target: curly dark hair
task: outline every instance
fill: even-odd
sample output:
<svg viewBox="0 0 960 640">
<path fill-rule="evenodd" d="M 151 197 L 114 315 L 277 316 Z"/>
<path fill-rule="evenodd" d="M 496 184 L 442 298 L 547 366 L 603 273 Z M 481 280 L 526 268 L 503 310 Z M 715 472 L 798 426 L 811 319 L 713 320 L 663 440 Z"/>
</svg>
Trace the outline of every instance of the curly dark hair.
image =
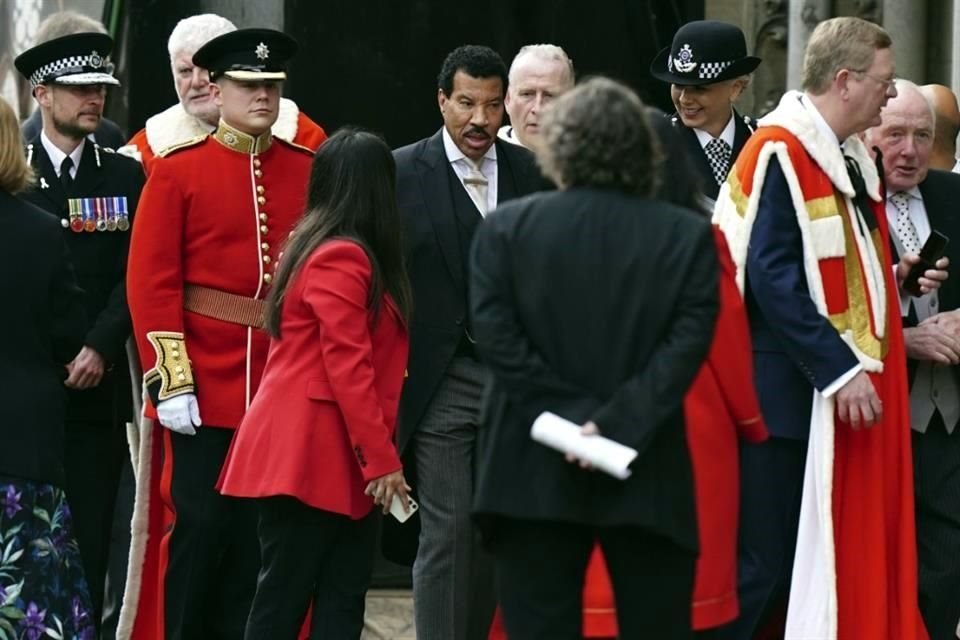
<svg viewBox="0 0 960 640">
<path fill-rule="evenodd" d="M 457 71 L 462 71 L 473 78 L 481 78 L 500 77 L 502 84 L 502 95 L 505 91 L 508 83 L 508 74 L 506 65 L 500 55 L 490 47 L 479 45 L 463 45 L 450 52 L 445 59 L 437 78 L 439 88 L 447 97 L 451 96 L 453 89 L 453 78 Z"/>
<path fill-rule="evenodd" d="M 542 117 L 541 128 L 544 143 L 536 155 L 544 173 L 563 189 L 575 187 L 591 187 L 615 190 L 643 197 L 653 197 L 657 192 L 662 161 L 661 143 L 649 124 L 644 105 L 638 96 L 627 86 L 605 77 L 593 77 L 559 97 Z"/>
</svg>

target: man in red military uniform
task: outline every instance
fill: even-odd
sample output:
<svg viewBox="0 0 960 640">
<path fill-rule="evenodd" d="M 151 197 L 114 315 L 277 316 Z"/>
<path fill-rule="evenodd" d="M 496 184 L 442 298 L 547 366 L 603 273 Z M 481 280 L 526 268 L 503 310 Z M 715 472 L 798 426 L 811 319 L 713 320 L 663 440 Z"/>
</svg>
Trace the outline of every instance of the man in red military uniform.
<svg viewBox="0 0 960 640">
<path fill-rule="evenodd" d="M 133 236 L 128 273 L 128 297 L 149 400 L 145 413 L 156 420 L 140 445 L 137 504 L 128 588 L 118 634 L 138 640 L 242 637 L 259 567 L 259 554 L 252 506 L 217 494 L 215 485 L 233 433 L 258 386 L 268 347 L 268 336 L 261 330 L 263 301 L 270 286 L 280 246 L 302 214 L 312 152 L 273 136 L 285 63 L 296 51 L 296 42 L 281 32 L 248 28 L 221 35 L 197 50 L 194 63 L 209 70 L 221 119 L 214 133 L 167 151 L 163 160 L 155 164 L 145 187 Z"/>
<path fill-rule="evenodd" d="M 213 38 L 236 30 L 236 26 L 229 20 L 216 14 L 199 14 L 180 20 L 172 31 L 168 41 L 168 49 L 178 102 L 148 119 L 144 128 L 137 132 L 119 152 L 140 160 L 148 175 L 156 158 L 166 151 L 196 137 L 211 133 L 217 126 L 220 114 L 209 90 L 210 79 L 207 69 L 194 65 L 193 56 L 204 45 Z M 290 99 L 280 98 L 277 118 L 271 128 L 273 136 L 315 150 L 327 137 L 322 127 L 312 120 Z"/>
</svg>

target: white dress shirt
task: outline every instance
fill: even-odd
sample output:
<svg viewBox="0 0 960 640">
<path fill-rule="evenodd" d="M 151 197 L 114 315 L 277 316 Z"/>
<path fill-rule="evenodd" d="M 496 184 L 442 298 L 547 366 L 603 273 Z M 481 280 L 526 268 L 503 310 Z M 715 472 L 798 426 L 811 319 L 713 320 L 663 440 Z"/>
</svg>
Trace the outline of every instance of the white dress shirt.
<svg viewBox="0 0 960 640">
<path fill-rule="evenodd" d="M 487 200 L 486 207 L 481 206 L 475 199 L 472 190 L 464 186 L 465 190 L 477 206 L 479 211 L 491 212 L 497 207 L 497 164 L 496 145 L 492 144 L 480 161 L 479 169 L 487 180 Z M 456 146 L 445 126 L 442 130 L 442 136 L 447 159 L 452 166 L 462 185 L 464 180 L 469 174 L 474 163 Z"/>
<path fill-rule="evenodd" d="M 919 188 L 915 186 L 905 192 L 908 196 L 909 217 L 915 228 L 921 248 L 929 237 L 931 228 Z M 900 212 L 890 198 L 897 192 L 891 191 L 887 193 L 885 207 L 889 228 L 891 235 L 896 236 L 897 232 L 897 220 Z M 900 290 L 900 301 L 901 315 L 907 317 L 911 304 L 914 299 L 909 293 Z M 894 272 L 895 280 L 898 266 L 894 265 Z M 897 237 L 897 246 L 902 248 L 902 244 Z"/>
<path fill-rule="evenodd" d="M 60 177 L 61 166 L 64 159 L 68 155 L 58 148 L 46 135 L 42 130 L 40 136 L 41 143 L 47 154 L 50 159 L 57 177 Z M 75 178 L 83 151 L 86 139 L 85 137 L 69 155 L 73 162 L 70 172 L 71 178 Z"/>
<path fill-rule="evenodd" d="M 727 143 L 731 150 L 733 149 L 735 137 L 735 123 L 732 111 L 730 118 L 724 129 L 717 138 Z M 705 148 L 714 138 L 711 134 L 703 130 L 694 128 L 694 131 L 701 146 L 701 148 Z M 731 164 L 732 166 L 732 157 Z"/>
<path fill-rule="evenodd" d="M 930 235 L 931 229 L 929 221 L 918 186 L 914 187 L 904 192 L 908 195 L 909 217 L 915 228 L 921 246 L 926 242 Z M 899 192 L 890 191 L 887 195 L 886 205 L 886 215 L 891 232 L 896 233 L 899 210 L 889 197 Z"/>
</svg>

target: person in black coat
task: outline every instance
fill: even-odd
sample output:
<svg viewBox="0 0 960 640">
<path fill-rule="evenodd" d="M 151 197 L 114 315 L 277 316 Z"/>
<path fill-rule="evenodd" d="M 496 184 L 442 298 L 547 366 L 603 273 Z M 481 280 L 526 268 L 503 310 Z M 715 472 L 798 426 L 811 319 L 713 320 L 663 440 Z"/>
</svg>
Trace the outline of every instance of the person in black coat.
<svg viewBox="0 0 960 640">
<path fill-rule="evenodd" d="M 22 53 L 15 61 L 17 69 L 30 81 L 43 118 L 43 131 L 26 145 L 26 154 L 37 176 L 37 185 L 22 197 L 56 216 L 76 266 L 79 283 L 85 292 L 84 305 L 91 324 L 79 351 L 69 365 L 66 446 L 66 488 L 76 518 L 76 530 L 98 621 L 102 602 L 110 527 L 119 477 L 126 454 L 125 425 L 131 418 L 132 395 L 125 343 L 132 330 L 124 284 L 130 229 L 144 179 L 140 163 L 109 151 L 87 137 L 100 123 L 107 86 L 118 84 L 106 59 L 114 43 L 108 35 L 97 33 L 81 33 L 52 39 Z"/>
<path fill-rule="evenodd" d="M 608 563 L 617 603 L 620 638 L 691 638 L 690 608 L 697 544 L 691 464 L 685 437 L 682 399 L 707 353 L 718 308 L 717 261 L 710 224 L 702 214 L 653 199 L 661 155 L 639 99 L 626 86 L 598 77 L 559 97 L 543 120 L 544 146 L 537 158 L 561 191 L 534 195 L 500 206 L 478 229 L 471 252 L 471 313 L 478 354 L 492 372 L 477 454 L 478 473 L 474 511 L 494 553 L 500 601 L 508 636 L 524 640 L 580 638 L 583 575 L 595 539 L 599 540 Z M 531 439 L 531 423 L 546 410 L 639 451 L 629 479 L 622 481 L 585 468 Z"/>
<path fill-rule="evenodd" d="M 919 605 L 931 640 L 955 640 L 960 613 L 960 562 L 956 561 L 960 550 L 960 371 L 960 277 L 949 277 L 938 290 L 910 299 L 902 308 L 910 394 L 911 426 L 919 574 Z M 960 221 L 955 204 L 960 195 L 960 175 L 930 168 L 934 142 L 935 118 L 928 100 L 913 82 L 897 79 L 897 96 L 889 100 L 881 113 L 881 124 L 866 131 L 866 143 L 881 152 L 887 197 L 886 210 L 895 260 L 906 253 L 917 253 L 934 230 L 950 238 L 945 254 L 953 265 L 960 264 Z"/>
<path fill-rule="evenodd" d="M 676 110 L 669 118 L 681 135 L 695 169 L 701 177 L 702 187 L 710 208 L 746 141 L 756 128 L 756 122 L 738 113 L 733 105 L 748 85 L 749 75 L 761 62 L 760 58 L 747 55 L 745 37 L 737 26 L 717 21 L 694 21 L 679 27 L 670 47 L 661 50 L 650 66 L 651 75 L 670 84 L 671 98 Z"/>
<path fill-rule="evenodd" d="M 395 151 L 398 199 L 408 248 L 407 261 L 414 299 L 410 333 L 409 373 L 401 397 L 398 437 L 406 471 L 419 501 L 419 547 L 412 521 L 398 527 L 388 519 L 384 535 L 386 555 L 401 559 L 417 549 L 413 575 L 417 637 L 423 640 L 485 640 L 495 604 L 488 561 L 483 560 L 469 513 L 473 493 L 472 464 L 481 396 L 487 375 L 476 357 L 467 310 L 468 257 L 473 234 L 487 212 L 506 201 L 534 191 L 545 184 L 528 150 L 496 139 L 503 118 L 507 71 L 501 57 L 488 47 L 464 46 L 448 54 L 438 78 L 438 102 L 445 126 L 430 137 Z"/>
<path fill-rule="evenodd" d="M 88 325 L 81 295 L 57 218 L 17 197 L 34 177 L 22 154 L 18 124 L 13 109 L 0 99 L 0 220 L 7 239 L 6 254 L 17 269 L 16 277 L 5 278 L 0 286 L 5 311 L 0 316 L 0 327 L 5 337 L 0 346 L 0 405 L 5 409 L 0 427 L 0 531 L 4 545 L 2 600 L 5 609 L 0 618 L 0 627 L 13 636 L 10 620 L 22 620 L 19 627 L 38 636 L 44 633 L 44 618 L 52 627 L 54 618 L 61 620 L 63 637 L 92 637 L 93 624 L 90 599 L 73 531 L 73 522 L 63 488 L 65 483 L 63 447 L 66 403 L 66 366 L 80 349 Z"/>
</svg>

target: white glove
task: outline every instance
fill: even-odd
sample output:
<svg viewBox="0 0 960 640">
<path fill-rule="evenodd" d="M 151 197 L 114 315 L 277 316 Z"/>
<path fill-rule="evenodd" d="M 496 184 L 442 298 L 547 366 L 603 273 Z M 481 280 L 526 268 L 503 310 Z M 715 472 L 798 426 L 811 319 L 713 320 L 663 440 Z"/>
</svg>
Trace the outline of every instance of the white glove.
<svg viewBox="0 0 960 640">
<path fill-rule="evenodd" d="M 156 408 L 159 422 L 165 427 L 174 432 L 186 435 L 195 435 L 196 431 L 195 427 L 202 425 L 196 395 L 192 393 L 186 393 L 159 402 Z"/>
</svg>

